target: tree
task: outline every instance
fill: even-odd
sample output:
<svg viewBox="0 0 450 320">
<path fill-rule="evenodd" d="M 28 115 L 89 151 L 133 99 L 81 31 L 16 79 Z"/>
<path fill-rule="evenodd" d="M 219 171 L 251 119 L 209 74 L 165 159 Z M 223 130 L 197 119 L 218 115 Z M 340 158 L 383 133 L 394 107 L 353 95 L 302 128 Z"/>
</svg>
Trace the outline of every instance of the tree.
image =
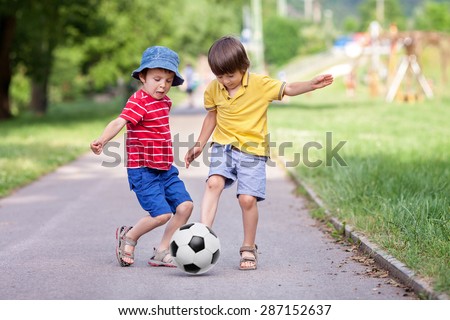
<svg viewBox="0 0 450 320">
<path fill-rule="evenodd" d="M 213 41 L 224 34 L 238 34 L 240 30 L 241 4 L 247 0 L 201 0 L 195 1 L 173 0 L 116 0 L 112 1 L 92 0 L 0 0 L 0 34 L 2 42 L 1 57 L 8 57 L 0 60 L 0 78 L 1 84 L 0 101 L 8 101 L 8 91 L 2 83 L 10 84 L 11 76 L 20 66 L 32 83 L 32 110 L 43 115 L 47 109 L 50 78 L 52 85 L 58 85 L 58 81 L 64 82 L 66 88 L 74 85 L 74 75 L 78 72 L 77 83 L 81 80 L 83 89 L 88 82 L 91 89 L 101 91 L 108 87 L 116 85 L 119 78 L 129 79 L 130 72 L 139 62 L 141 53 L 150 45 L 165 45 L 179 52 L 183 64 L 185 56 L 196 57 L 200 54 L 205 54 Z M 16 28 L 4 28 L 5 20 L 4 16 L 10 17 Z M 6 29 L 13 36 L 10 47 L 6 46 Z M 9 111 L 9 106 L 4 108 Z"/>
<path fill-rule="evenodd" d="M 398 27 L 400 29 L 404 29 L 406 25 L 405 15 L 400 4 L 399 0 L 383 0 L 384 6 L 383 17 L 384 15 L 384 21 L 378 21 L 383 25 L 381 26 L 385 28 L 394 22 Z M 377 20 L 376 14 L 377 2 L 380 0 L 366 0 L 360 4 L 359 9 L 361 20 L 360 31 L 367 31 L 368 27 L 372 21 Z"/>
<path fill-rule="evenodd" d="M 358 29 L 358 19 L 353 16 L 349 16 L 345 18 L 343 22 L 343 27 L 342 27 L 344 32 L 351 33 L 356 32 Z"/>
<path fill-rule="evenodd" d="M 11 50 L 15 29 L 16 23 L 14 16 L 0 16 L 0 42 L 2 45 L 0 51 L 0 119 L 10 118 L 12 115 L 10 109 L 9 96 L 8 92 L 9 92 L 10 83 L 12 75 L 11 62 L 10 64 L 9 54 Z"/>
<path fill-rule="evenodd" d="M 281 65 L 289 61 L 293 57 L 297 55 L 300 44 L 300 39 L 299 34 L 300 24 L 290 19 L 277 16 L 272 16 L 264 22 L 265 58 L 266 62 L 270 64 Z"/>
<path fill-rule="evenodd" d="M 12 66 L 11 55 L 16 28 L 17 23 L 16 14 L 20 7 L 27 3 L 16 1 L 0 0 L 0 44 L 1 42 L 0 51 L 0 119 L 6 119 L 12 116 L 10 109 L 9 89 L 12 76 Z"/>
<path fill-rule="evenodd" d="M 105 1 L 99 9 L 99 15 L 104 16 L 109 26 L 105 35 L 87 38 L 82 47 L 84 54 L 82 70 L 91 80 L 94 90 L 100 91 L 109 86 L 114 86 L 119 78 L 131 80 L 130 73 L 139 63 L 142 52 L 148 47 L 154 45 L 160 45 L 167 46 L 179 53 L 181 64 L 185 63 L 187 57 L 194 59 L 200 54 L 206 54 L 213 41 L 223 35 L 239 33 L 240 15 L 237 14 L 241 0 L 229 1 L 221 1 L 199 0 L 193 1 L 175 0 L 171 1 L 163 0 L 117 0 L 115 1 Z"/>
<path fill-rule="evenodd" d="M 450 32 L 450 3 L 439 3 L 431 1 L 427 1 L 424 6 L 419 9 L 416 14 L 416 28 L 420 30 L 431 31 L 437 31 Z"/>
<path fill-rule="evenodd" d="M 17 21 L 17 34 L 15 38 L 15 63 L 22 63 L 26 68 L 26 74 L 30 77 L 32 85 L 31 110 L 37 114 L 45 114 L 48 106 L 48 86 L 54 60 L 54 52 L 57 47 L 69 42 L 82 41 L 85 37 L 102 32 L 101 22 L 95 12 L 102 0 L 80 0 L 76 1 L 66 0 L 41 0 L 32 2 L 21 11 L 16 13 Z"/>
<path fill-rule="evenodd" d="M 19 64 L 23 65 L 32 82 L 32 90 L 31 109 L 37 113 L 42 114 L 46 112 L 48 101 L 48 85 L 53 63 L 53 54 L 56 47 L 68 42 L 80 41 L 89 34 L 101 32 L 96 14 L 96 10 L 101 0 L 79 0 L 75 2 L 70 0 L 42 0 L 38 1 L 28 0 L 0 0 L 0 39 L 2 44 L 0 52 L 0 119 L 11 117 L 9 94 L 9 88 L 14 68 Z"/>
<path fill-rule="evenodd" d="M 182 1 L 178 6 L 179 10 L 184 13 L 177 20 L 177 25 L 173 33 L 174 47 L 179 46 L 178 48 L 184 55 L 197 56 L 199 53 L 206 54 L 213 41 L 226 34 L 230 34 L 239 35 L 240 31 L 241 7 L 241 1 L 216 1 L 216 3 L 206 0 L 197 0 L 195 1 Z M 226 23 L 221 22 L 226 21 Z"/>
<path fill-rule="evenodd" d="M 177 44 L 174 40 L 175 31 L 184 13 L 182 6 L 178 1 L 154 0 L 150 1 L 144 0 L 119 0 L 115 1 L 106 1 L 99 7 L 99 14 L 105 18 L 108 26 L 105 34 L 87 38 L 81 46 L 84 53 L 82 64 L 82 70 L 91 80 L 93 90 L 100 91 L 109 86 L 113 86 L 117 83 L 117 79 L 126 75 L 126 80 L 130 79 L 131 72 L 140 62 L 141 53 L 148 47 L 154 45 L 163 45 L 178 51 Z"/>
</svg>

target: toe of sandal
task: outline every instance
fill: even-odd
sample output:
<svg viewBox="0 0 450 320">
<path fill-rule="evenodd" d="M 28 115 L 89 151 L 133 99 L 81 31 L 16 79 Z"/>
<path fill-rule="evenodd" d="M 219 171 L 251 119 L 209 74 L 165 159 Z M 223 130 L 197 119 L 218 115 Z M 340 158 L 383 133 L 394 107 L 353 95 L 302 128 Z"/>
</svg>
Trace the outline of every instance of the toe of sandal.
<svg viewBox="0 0 450 320">
<path fill-rule="evenodd" d="M 256 270 L 257 268 L 257 263 L 258 255 L 257 250 L 257 246 L 256 244 L 253 246 L 243 246 L 240 248 L 240 252 L 241 256 L 239 269 L 242 270 Z M 247 256 L 249 257 L 243 257 L 242 254 L 244 252 L 252 253 L 253 257 Z M 246 262 L 251 262 L 252 264 L 251 266 L 247 266 L 245 267 L 242 265 Z"/>
</svg>

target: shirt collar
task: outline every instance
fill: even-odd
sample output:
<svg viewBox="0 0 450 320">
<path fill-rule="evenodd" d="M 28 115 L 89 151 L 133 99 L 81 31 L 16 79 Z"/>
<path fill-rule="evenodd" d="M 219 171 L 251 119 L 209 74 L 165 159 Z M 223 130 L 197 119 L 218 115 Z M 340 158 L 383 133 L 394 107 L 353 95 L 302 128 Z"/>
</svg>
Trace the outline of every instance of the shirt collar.
<svg viewBox="0 0 450 320">
<path fill-rule="evenodd" d="M 246 87 L 248 86 L 249 82 L 249 71 L 247 70 L 244 75 L 242 81 L 242 85 Z"/>
</svg>

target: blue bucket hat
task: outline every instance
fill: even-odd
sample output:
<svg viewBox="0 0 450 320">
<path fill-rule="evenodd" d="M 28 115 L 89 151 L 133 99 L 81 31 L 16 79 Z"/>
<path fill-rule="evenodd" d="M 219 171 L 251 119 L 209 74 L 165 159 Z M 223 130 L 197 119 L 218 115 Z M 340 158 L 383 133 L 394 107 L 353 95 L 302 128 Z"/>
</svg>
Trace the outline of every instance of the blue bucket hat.
<svg viewBox="0 0 450 320">
<path fill-rule="evenodd" d="M 133 71 L 132 77 L 139 80 L 139 73 L 147 68 L 153 69 L 154 68 L 160 68 L 172 71 L 175 75 L 172 86 L 178 86 L 184 83 L 184 79 L 180 74 L 178 70 L 179 60 L 178 54 L 166 47 L 160 46 L 154 46 L 146 49 L 143 54 L 139 68 Z"/>
</svg>

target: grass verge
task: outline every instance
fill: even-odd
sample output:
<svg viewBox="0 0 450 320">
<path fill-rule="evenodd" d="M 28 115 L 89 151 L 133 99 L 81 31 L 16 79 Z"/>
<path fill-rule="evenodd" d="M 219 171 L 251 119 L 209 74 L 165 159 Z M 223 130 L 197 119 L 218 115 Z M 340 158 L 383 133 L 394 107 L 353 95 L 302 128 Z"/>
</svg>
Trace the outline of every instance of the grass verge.
<svg viewBox="0 0 450 320">
<path fill-rule="evenodd" d="M 100 134 L 108 122 L 118 115 L 122 107 L 120 101 L 101 104 L 90 101 L 81 101 L 81 102 L 52 105 L 46 116 L 42 117 L 37 117 L 30 115 L 24 115 L 17 118 L 0 123 L 0 175 L 0 197 L 4 197 L 16 189 L 28 183 L 66 163 L 75 159 L 89 150 L 89 143 Z"/>
<path fill-rule="evenodd" d="M 272 106 L 269 112 L 269 120 L 272 141 L 277 141 L 278 148 L 282 142 L 289 142 L 291 147 L 280 150 L 291 162 L 299 176 L 318 193 L 333 214 L 342 221 L 353 226 L 378 245 L 424 277 L 430 279 L 437 292 L 450 293 L 450 155 L 450 127 L 447 122 L 450 117 L 450 100 L 448 96 L 412 104 L 395 103 L 387 104 L 380 100 L 361 98 L 350 99 L 335 89 L 293 99 L 285 105 Z"/>
</svg>

